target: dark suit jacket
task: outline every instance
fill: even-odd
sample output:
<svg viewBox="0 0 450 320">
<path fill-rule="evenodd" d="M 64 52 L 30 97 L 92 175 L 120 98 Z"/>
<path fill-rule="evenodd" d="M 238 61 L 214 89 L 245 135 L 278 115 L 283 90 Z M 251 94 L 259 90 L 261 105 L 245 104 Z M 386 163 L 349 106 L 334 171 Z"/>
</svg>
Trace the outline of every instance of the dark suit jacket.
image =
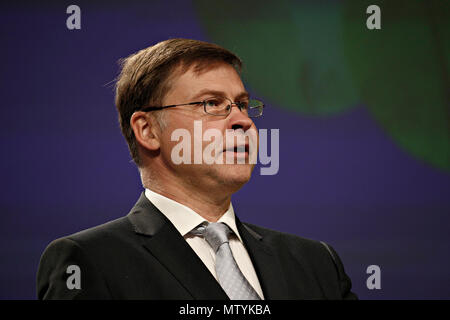
<svg viewBox="0 0 450 320">
<path fill-rule="evenodd" d="M 221 287 L 200 259 L 167 218 L 147 199 L 143 193 L 128 215 L 102 225 L 51 242 L 42 255 L 37 275 L 37 294 L 39 299 L 229 299 Z M 332 248 L 323 243 L 263 228 L 242 222 L 236 217 L 237 227 L 252 261 L 266 299 L 355 299 L 356 295 L 351 292 L 351 283 L 338 256 Z M 69 265 L 77 265 L 80 269 L 81 289 L 68 289 L 66 281 L 71 274 L 66 272 Z"/>
</svg>

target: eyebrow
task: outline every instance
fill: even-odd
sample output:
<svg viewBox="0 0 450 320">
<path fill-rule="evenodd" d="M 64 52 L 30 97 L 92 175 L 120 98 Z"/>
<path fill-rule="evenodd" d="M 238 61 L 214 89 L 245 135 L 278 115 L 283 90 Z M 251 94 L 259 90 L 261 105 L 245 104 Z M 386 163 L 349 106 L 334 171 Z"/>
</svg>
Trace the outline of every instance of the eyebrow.
<svg viewBox="0 0 450 320">
<path fill-rule="evenodd" d="M 225 92 L 218 90 L 207 89 L 203 89 L 193 97 L 192 96 L 192 100 L 198 99 L 203 96 L 206 95 L 226 97 L 226 96 Z M 234 100 L 238 100 L 244 98 L 249 98 L 249 93 L 245 91 L 243 91 L 234 97 Z"/>
</svg>

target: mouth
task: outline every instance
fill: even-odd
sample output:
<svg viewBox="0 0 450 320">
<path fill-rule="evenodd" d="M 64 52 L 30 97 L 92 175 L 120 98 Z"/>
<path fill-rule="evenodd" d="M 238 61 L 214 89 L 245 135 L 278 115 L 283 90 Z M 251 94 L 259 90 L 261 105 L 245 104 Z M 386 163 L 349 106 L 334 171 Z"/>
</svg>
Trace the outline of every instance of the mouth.
<svg viewBox="0 0 450 320">
<path fill-rule="evenodd" d="M 226 159 L 227 164 L 232 163 L 236 163 L 237 160 L 238 162 L 239 163 L 244 163 L 239 161 L 244 161 L 246 164 L 249 157 L 249 145 L 247 144 L 245 145 L 239 145 L 234 147 L 226 148 L 223 151 L 224 154 Z"/>
<path fill-rule="evenodd" d="M 222 151 L 225 152 L 232 152 L 238 154 L 248 154 L 249 152 L 249 145 L 247 144 L 243 145 L 235 146 L 230 148 L 226 148 Z"/>
</svg>

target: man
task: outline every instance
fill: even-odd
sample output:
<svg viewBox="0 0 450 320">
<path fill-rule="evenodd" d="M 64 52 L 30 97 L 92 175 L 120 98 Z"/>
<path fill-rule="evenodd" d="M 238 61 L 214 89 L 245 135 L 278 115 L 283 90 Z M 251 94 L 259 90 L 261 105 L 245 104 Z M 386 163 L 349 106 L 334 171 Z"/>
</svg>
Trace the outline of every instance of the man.
<svg viewBox="0 0 450 320">
<path fill-rule="evenodd" d="M 139 169 L 145 190 L 128 215 L 112 222 L 53 241 L 46 249 L 41 259 L 37 277 L 38 299 L 351 299 L 357 297 L 350 291 L 351 283 L 336 252 L 326 244 L 240 222 L 233 210 L 230 197 L 249 180 L 254 166 L 250 159 L 255 140 L 246 135 L 241 145 L 231 145 L 227 133 L 236 132 L 237 136 L 257 131 L 251 117 L 261 116 L 263 109 L 261 102 L 250 99 L 240 78 L 241 60 L 231 52 L 214 44 L 188 39 L 170 39 L 140 51 L 124 60 L 121 73 L 117 81 L 116 102 L 122 131 L 127 141 L 133 159 Z M 198 161 L 198 154 L 203 155 L 209 143 L 195 138 L 199 123 L 203 132 L 211 130 L 217 135 L 210 161 Z M 186 133 L 193 138 L 193 144 L 177 153 L 178 140 L 172 138 L 176 132 Z M 185 161 L 174 161 L 175 157 L 182 157 Z"/>
</svg>

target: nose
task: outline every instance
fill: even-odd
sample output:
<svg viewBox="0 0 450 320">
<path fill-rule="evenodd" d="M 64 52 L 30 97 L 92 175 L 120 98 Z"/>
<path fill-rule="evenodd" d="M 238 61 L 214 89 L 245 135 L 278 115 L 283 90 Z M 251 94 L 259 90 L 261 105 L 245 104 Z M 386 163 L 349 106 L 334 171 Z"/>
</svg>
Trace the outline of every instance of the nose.
<svg viewBox="0 0 450 320">
<path fill-rule="evenodd" d="M 242 129 L 245 131 L 249 129 L 253 124 L 253 122 L 251 118 L 250 118 L 243 112 L 241 110 L 237 105 L 236 103 L 232 103 L 231 106 L 231 111 L 228 117 L 229 121 L 228 126 L 229 129 L 237 130 L 235 129 Z M 235 107 L 237 108 L 232 108 Z"/>
</svg>

